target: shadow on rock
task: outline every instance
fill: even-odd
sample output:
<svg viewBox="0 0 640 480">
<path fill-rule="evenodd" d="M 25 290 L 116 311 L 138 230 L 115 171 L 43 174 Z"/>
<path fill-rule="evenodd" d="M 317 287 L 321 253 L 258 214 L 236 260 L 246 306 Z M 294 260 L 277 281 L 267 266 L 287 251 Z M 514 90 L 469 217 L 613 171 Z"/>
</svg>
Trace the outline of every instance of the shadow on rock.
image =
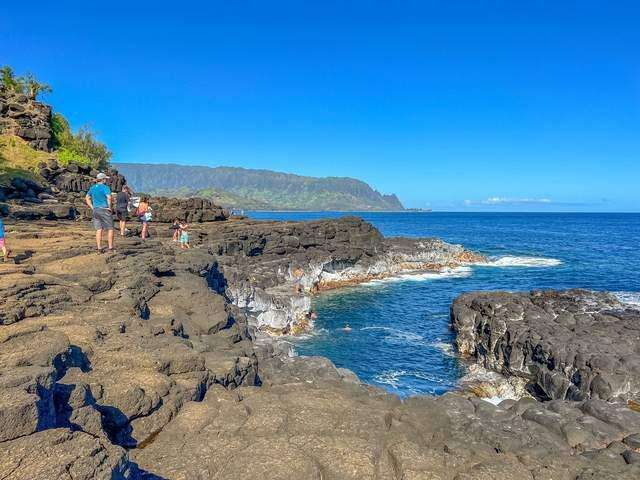
<svg viewBox="0 0 640 480">
<path fill-rule="evenodd" d="M 13 257 L 13 260 L 15 264 L 20 264 L 25 261 L 32 257 L 34 253 L 34 251 L 30 250 L 26 250 L 25 252 L 18 254 Z"/>
<path fill-rule="evenodd" d="M 133 478 L 137 480 L 169 480 L 168 478 L 160 476 L 148 471 L 141 468 L 135 463 L 131 462 Z"/>
</svg>

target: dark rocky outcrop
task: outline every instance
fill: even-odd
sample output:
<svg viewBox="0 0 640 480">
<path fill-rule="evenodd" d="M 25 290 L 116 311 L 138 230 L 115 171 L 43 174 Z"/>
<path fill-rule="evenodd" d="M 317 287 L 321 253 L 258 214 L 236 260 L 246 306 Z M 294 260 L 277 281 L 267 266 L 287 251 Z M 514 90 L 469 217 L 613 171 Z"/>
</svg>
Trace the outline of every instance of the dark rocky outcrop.
<svg viewBox="0 0 640 480">
<path fill-rule="evenodd" d="M 30 146 L 38 150 L 50 151 L 52 147 L 51 107 L 31 99 L 26 95 L 6 90 L 0 86 L 0 134 L 16 135 L 27 141 Z"/>
<path fill-rule="evenodd" d="M 291 333 L 308 327 L 307 317 L 310 307 L 309 296 L 292 295 L 297 268 L 301 271 L 300 285 L 307 292 L 339 287 L 417 270 L 437 270 L 472 260 L 479 261 L 484 259 L 466 250 L 461 246 L 448 244 L 437 239 L 386 239 L 370 224 L 357 217 L 344 217 L 336 220 L 321 220 L 310 222 L 264 222 L 247 220 L 226 222 L 217 228 L 204 231 L 197 229 L 193 232 L 217 259 L 226 282 L 220 287 L 235 304 L 250 311 L 256 320 L 256 326 L 272 333 Z"/>
<path fill-rule="evenodd" d="M 487 368 L 509 375 L 519 376 L 528 380 L 530 390 L 535 396 L 545 399 L 559 399 L 582 400 L 588 398 L 608 400 L 634 400 L 640 403 L 640 312 L 621 303 L 610 294 L 580 290 L 562 291 L 535 291 L 528 293 L 489 292 L 464 294 L 454 301 L 451 311 L 453 326 L 457 333 L 457 345 L 462 354 L 473 357 Z"/>
<path fill-rule="evenodd" d="M 194 223 L 211 222 L 225 220 L 229 217 L 229 213 L 221 207 L 214 204 L 211 200 L 200 198 L 190 198 L 186 199 L 182 198 L 152 197 L 149 202 L 153 209 L 153 222 L 169 223 L 173 222 L 175 218 L 185 220 L 189 223 Z"/>
<path fill-rule="evenodd" d="M 91 167 L 72 164 L 65 166 L 61 165 L 54 159 L 40 165 L 39 171 L 40 175 L 51 187 L 54 192 L 59 193 L 86 193 L 95 182 L 95 178 L 98 172 Z M 126 179 L 114 169 L 105 171 L 109 176 L 108 184 L 114 192 L 121 191 L 123 186 L 126 184 Z"/>
<path fill-rule="evenodd" d="M 39 172 L 41 181 L 24 178 L 14 178 L 9 185 L 0 188 L 0 201 L 6 201 L 12 204 L 0 204 L 0 208 L 13 218 L 25 220 L 45 219 L 51 220 L 91 218 L 91 213 L 85 205 L 85 194 L 94 183 L 98 172 L 90 167 L 73 164 L 65 166 L 58 163 L 54 157 L 40 165 Z M 175 218 L 186 220 L 191 223 L 211 222 L 228 219 L 229 213 L 209 200 L 197 198 L 182 199 L 154 197 L 150 200 L 153 210 L 153 221 L 163 223 L 173 222 Z M 110 176 L 108 183 L 113 192 L 120 192 L 127 180 L 113 168 L 105 172 Z"/>
</svg>

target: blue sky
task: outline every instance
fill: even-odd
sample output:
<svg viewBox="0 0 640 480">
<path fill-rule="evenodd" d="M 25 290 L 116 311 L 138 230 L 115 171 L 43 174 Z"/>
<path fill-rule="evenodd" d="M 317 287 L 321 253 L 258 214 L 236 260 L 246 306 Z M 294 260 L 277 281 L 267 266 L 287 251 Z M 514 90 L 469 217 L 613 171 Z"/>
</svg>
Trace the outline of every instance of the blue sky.
<svg viewBox="0 0 640 480">
<path fill-rule="evenodd" d="M 638 2 L 544 1 L 477 1 L 356 2 L 202 2 L 122 1 L 98 2 L 29 2 L 29 9 L 14 1 L 0 8 L 0 63 L 10 63 L 20 74 L 30 70 L 55 88 L 47 99 L 76 126 L 90 124 L 114 152 L 114 161 L 240 166 L 271 169 L 313 176 L 349 176 L 361 178 L 384 193 L 396 192 L 407 206 L 445 210 L 640 211 L 640 6 Z"/>
</svg>

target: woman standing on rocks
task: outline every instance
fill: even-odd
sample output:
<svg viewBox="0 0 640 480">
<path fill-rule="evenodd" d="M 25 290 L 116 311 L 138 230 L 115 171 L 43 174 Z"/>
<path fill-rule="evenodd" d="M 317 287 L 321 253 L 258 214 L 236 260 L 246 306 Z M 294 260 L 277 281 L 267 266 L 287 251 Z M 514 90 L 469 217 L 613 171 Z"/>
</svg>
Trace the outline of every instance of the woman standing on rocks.
<svg viewBox="0 0 640 480">
<path fill-rule="evenodd" d="M 148 223 L 151 219 L 151 208 L 149 204 L 149 199 L 147 196 L 143 196 L 140 201 L 137 208 L 136 213 L 142 225 L 142 229 L 141 236 L 142 240 L 146 239 L 148 235 Z"/>
<path fill-rule="evenodd" d="M 119 220 L 120 236 L 124 237 L 126 232 L 126 222 L 128 218 L 128 208 L 132 193 L 128 186 L 124 185 L 121 192 L 116 195 L 116 218 Z"/>
</svg>

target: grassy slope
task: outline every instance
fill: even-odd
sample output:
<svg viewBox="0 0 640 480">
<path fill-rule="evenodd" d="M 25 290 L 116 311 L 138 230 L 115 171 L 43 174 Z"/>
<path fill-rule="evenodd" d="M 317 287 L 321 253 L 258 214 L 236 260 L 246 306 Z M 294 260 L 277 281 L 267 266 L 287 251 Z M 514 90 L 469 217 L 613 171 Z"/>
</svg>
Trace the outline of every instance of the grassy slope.
<svg viewBox="0 0 640 480">
<path fill-rule="evenodd" d="M 38 165 L 42 162 L 50 158 L 55 158 L 55 154 L 36 150 L 30 147 L 25 141 L 18 137 L 9 135 L 0 135 L 0 185 L 8 185 L 14 177 L 27 178 L 42 183 L 42 179 L 38 173 Z"/>
</svg>

